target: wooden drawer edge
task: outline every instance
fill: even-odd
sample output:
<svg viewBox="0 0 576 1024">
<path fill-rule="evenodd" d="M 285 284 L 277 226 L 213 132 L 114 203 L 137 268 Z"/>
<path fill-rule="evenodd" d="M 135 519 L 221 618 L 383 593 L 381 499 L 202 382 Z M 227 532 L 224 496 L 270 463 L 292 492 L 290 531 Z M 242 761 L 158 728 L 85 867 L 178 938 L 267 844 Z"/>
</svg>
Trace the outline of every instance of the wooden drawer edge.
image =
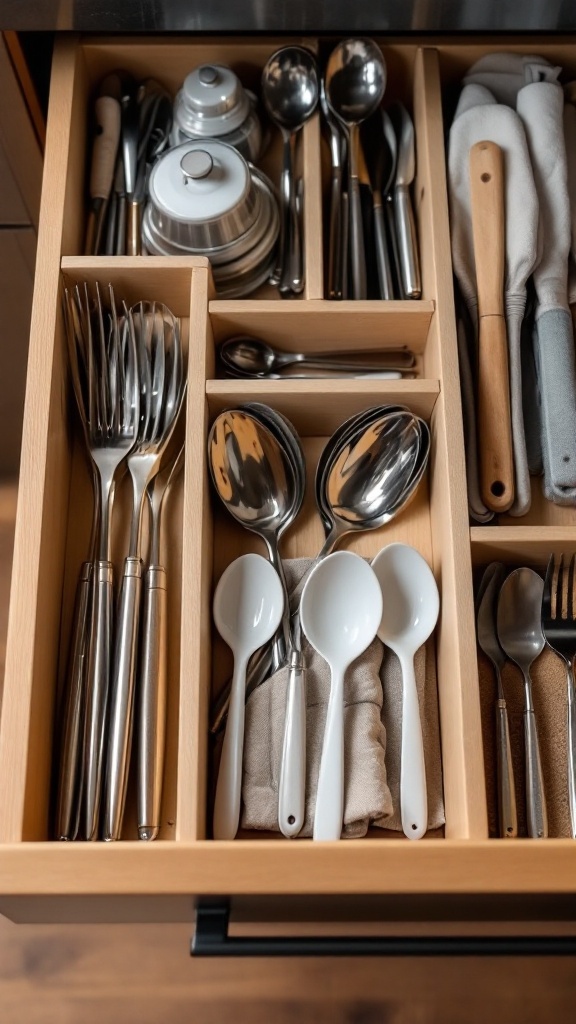
<svg viewBox="0 0 576 1024">
<path fill-rule="evenodd" d="M 157 843 L 145 847 L 123 842 L 112 845 L 29 843 L 0 846 L 0 895 L 164 895 L 189 893 L 195 895 L 307 895 L 414 894 L 563 893 L 576 892 L 576 846 L 571 840 L 551 840 L 540 843 L 528 840 L 468 842 L 425 840 L 413 844 L 403 840 L 370 841 L 360 840 L 337 844 L 291 843 L 252 841 L 241 842 Z"/>
</svg>

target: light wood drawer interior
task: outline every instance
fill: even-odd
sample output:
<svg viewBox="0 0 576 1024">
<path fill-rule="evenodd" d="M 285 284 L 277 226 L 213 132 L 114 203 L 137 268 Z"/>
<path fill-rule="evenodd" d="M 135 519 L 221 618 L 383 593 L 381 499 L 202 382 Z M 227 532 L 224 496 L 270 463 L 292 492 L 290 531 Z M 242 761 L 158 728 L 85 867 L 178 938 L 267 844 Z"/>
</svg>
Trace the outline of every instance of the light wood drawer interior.
<svg viewBox="0 0 576 1024">
<path fill-rule="evenodd" d="M 223 301 L 214 296 L 207 261 L 190 259 L 80 257 L 84 219 L 86 111 L 89 92 L 104 73 L 122 65 L 142 77 L 152 74 L 174 90 L 195 62 L 218 59 L 231 63 L 254 86 L 265 59 L 279 43 L 271 40 L 59 42 L 54 67 L 32 332 L 0 752 L 0 860 L 4 894 L 118 894 L 514 891 L 574 888 L 573 860 L 568 844 L 488 843 L 474 623 L 471 546 L 478 565 L 504 546 L 524 556 L 535 549 L 536 537 L 517 526 L 470 531 L 468 521 L 445 178 L 441 77 L 453 81 L 461 71 L 450 47 L 381 41 L 389 69 L 390 97 L 409 100 L 416 124 L 418 165 L 415 195 L 422 261 L 423 299 L 417 302 L 326 302 L 323 296 L 321 195 L 326 183 L 326 155 L 317 117 L 304 131 L 306 292 L 300 300 L 279 302 L 270 289 L 243 300 Z M 214 582 L 228 560 L 255 545 L 218 507 L 210 490 L 205 455 L 207 430 L 216 412 L 245 400 L 262 400 L 287 415 L 302 433 L 311 471 L 323 441 L 343 419 L 362 408 L 391 401 L 404 403 L 431 423 L 433 445 L 428 480 L 409 510 L 390 526 L 345 545 L 368 556 L 394 538 L 415 544 L 431 562 L 441 590 L 442 610 L 435 643 L 441 726 L 446 818 L 445 837 L 412 842 L 387 836 L 327 845 L 251 836 L 231 844 L 207 839 L 208 709 L 212 678 L 222 680 L 226 666 L 220 647 L 212 648 L 211 599 Z M 52 721 L 58 680 L 67 643 L 75 578 L 88 539 L 90 479 L 74 433 L 60 303 L 61 286 L 83 280 L 109 282 L 128 302 L 147 297 L 165 301 L 185 322 L 189 353 L 185 470 L 171 514 L 171 625 L 169 740 L 162 833 L 156 844 L 135 843 L 129 814 L 123 842 L 112 844 L 58 844 L 49 842 Z M 215 378 L 215 346 L 233 333 L 253 333 L 285 348 L 343 351 L 360 344 L 368 350 L 405 343 L 418 354 L 418 379 L 401 381 L 228 381 Z M 284 555 L 315 554 L 322 535 L 309 490 L 309 506 L 282 546 Z M 279 153 L 276 141 L 270 151 L 269 173 L 277 174 Z"/>
</svg>

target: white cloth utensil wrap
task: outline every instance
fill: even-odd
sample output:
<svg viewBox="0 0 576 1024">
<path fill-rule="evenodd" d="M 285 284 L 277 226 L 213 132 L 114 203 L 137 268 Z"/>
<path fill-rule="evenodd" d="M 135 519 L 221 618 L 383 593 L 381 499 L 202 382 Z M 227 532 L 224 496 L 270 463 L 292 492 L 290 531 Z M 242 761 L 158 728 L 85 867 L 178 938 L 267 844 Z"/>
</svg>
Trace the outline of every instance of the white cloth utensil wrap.
<svg viewBox="0 0 576 1024">
<path fill-rule="evenodd" d="M 530 507 L 530 485 L 526 453 L 522 405 L 521 330 L 526 301 L 526 282 L 538 259 L 538 202 L 524 130 L 518 115 L 508 107 L 495 102 L 486 88 L 482 93 L 473 85 L 475 98 L 485 101 L 469 107 L 465 95 L 450 130 L 448 164 L 452 251 L 454 270 L 469 311 L 477 343 L 478 327 L 476 279 L 471 214 L 469 167 L 470 148 L 477 142 L 487 140 L 495 142 L 503 149 L 505 176 L 506 261 L 505 306 L 508 338 L 511 411 L 515 477 L 515 499 L 509 514 L 519 516 L 524 515 Z"/>
<path fill-rule="evenodd" d="M 572 504 L 576 498 L 576 376 L 573 328 L 568 302 L 568 259 L 571 241 L 571 224 L 563 111 L 564 99 L 562 88 L 555 82 L 538 82 L 526 86 L 517 93 L 517 111 L 524 122 L 539 201 L 542 257 L 533 275 L 537 298 L 535 346 L 542 415 L 542 451 L 544 471 L 544 491 L 548 499 L 559 503 Z"/>
<path fill-rule="evenodd" d="M 525 127 L 540 205 L 539 248 L 540 258 L 533 274 L 538 300 L 533 338 L 533 350 L 537 368 L 537 393 L 524 385 L 524 406 L 530 469 L 543 465 L 545 497 L 559 504 L 575 504 L 576 436 L 573 426 L 576 409 L 576 375 L 574 365 L 574 338 L 567 293 L 568 261 L 566 235 L 570 219 L 570 200 L 568 192 L 569 163 L 566 156 L 562 89 L 557 82 L 561 69 L 540 56 L 498 53 L 487 55 L 474 64 L 463 81 L 470 86 L 489 88 L 498 100 L 516 109 Z M 535 457 L 534 432 L 540 424 L 542 461 Z"/>
<path fill-rule="evenodd" d="M 398 659 L 376 639 L 362 656 L 350 666 L 345 679 L 344 745 L 345 755 L 345 797 L 343 838 L 357 838 L 365 835 L 370 824 L 401 831 L 399 792 L 401 733 L 402 676 Z M 278 787 L 284 731 L 288 669 L 282 668 L 253 691 L 247 702 L 244 747 L 242 828 L 278 831 Z M 316 793 L 330 685 L 330 669 L 303 637 L 303 650 L 306 666 L 307 748 L 305 821 L 300 838 L 312 836 Z M 439 724 L 434 662 L 424 646 L 417 654 L 415 668 L 421 711 L 428 791 L 429 829 L 439 828 L 444 822 Z M 298 583 L 311 563 L 310 558 L 284 561 L 287 584 L 290 590 Z"/>
</svg>

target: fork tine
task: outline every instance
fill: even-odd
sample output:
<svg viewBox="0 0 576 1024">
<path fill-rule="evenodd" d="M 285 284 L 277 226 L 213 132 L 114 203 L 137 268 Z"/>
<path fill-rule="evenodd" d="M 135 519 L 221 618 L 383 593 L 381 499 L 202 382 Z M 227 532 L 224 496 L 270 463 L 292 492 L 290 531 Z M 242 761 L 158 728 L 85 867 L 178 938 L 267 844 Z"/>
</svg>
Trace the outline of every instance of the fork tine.
<svg viewBox="0 0 576 1024">
<path fill-rule="evenodd" d="M 165 429 L 166 393 L 165 381 L 166 367 L 165 335 L 164 331 L 163 308 L 154 302 L 152 311 L 153 333 L 154 338 L 153 349 L 153 426 L 151 434 L 155 441 L 159 441 Z"/>
<path fill-rule="evenodd" d="M 574 604 L 573 600 L 574 584 L 574 554 L 570 560 L 570 567 L 568 571 L 568 604 L 566 613 L 569 618 L 574 618 Z"/>
<path fill-rule="evenodd" d="M 541 615 L 543 622 L 552 618 L 552 585 L 554 573 L 555 559 L 552 553 L 548 561 L 543 591 Z"/>
<path fill-rule="evenodd" d="M 113 290 L 109 284 L 110 308 L 110 325 L 107 362 L 108 366 L 110 409 L 110 418 L 112 430 L 115 435 L 120 427 L 120 406 L 118 372 L 119 372 L 118 332 L 118 321 Z"/>
<path fill-rule="evenodd" d="M 85 323 L 87 335 L 86 342 L 88 366 L 88 405 L 89 427 L 90 436 L 93 442 L 101 434 L 102 426 L 98 397 L 97 376 L 94 361 L 94 353 L 88 287 L 85 281 L 84 290 L 86 302 L 83 319 Z M 78 298 L 81 296 L 77 287 Z"/>
<path fill-rule="evenodd" d="M 140 411 L 140 400 L 141 396 L 139 366 L 136 335 L 132 314 L 124 303 L 125 344 L 124 361 L 124 389 L 122 398 L 123 406 L 123 432 L 131 432 L 134 443 L 139 435 Z"/>
<path fill-rule="evenodd" d="M 103 305 L 98 282 L 95 282 L 96 306 L 96 319 L 98 330 L 98 336 L 99 382 L 102 427 L 107 437 L 111 434 L 109 391 L 108 386 L 108 376 L 106 342 L 106 336 L 104 322 Z"/>
</svg>

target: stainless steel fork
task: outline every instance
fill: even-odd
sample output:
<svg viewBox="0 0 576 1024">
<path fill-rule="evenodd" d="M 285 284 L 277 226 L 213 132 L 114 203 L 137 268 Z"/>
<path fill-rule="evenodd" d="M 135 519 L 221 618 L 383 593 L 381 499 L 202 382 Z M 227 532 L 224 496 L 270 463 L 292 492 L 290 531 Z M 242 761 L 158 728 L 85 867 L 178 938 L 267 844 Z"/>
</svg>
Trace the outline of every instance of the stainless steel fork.
<svg viewBox="0 0 576 1024">
<path fill-rule="evenodd" d="M 576 839 L 576 691 L 574 671 L 574 658 L 576 654 L 576 619 L 574 613 L 574 583 L 576 555 L 572 556 L 568 568 L 564 563 L 564 558 L 562 554 L 558 563 L 552 554 L 548 563 L 543 594 L 542 609 L 542 630 L 548 646 L 565 662 L 567 677 L 567 728 L 568 750 L 568 787 L 572 837 Z"/>
<path fill-rule="evenodd" d="M 113 569 L 111 560 L 110 539 L 114 487 L 120 466 L 135 444 L 138 428 L 140 399 L 134 329 L 130 315 L 126 309 L 122 329 L 117 318 L 113 289 L 109 285 L 109 310 L 105 311 L 99 287 L 95 284 L 96 309 L 92 311 L 88 287 L 76 290 L 76 299 L 85 336 L 85 350 L 87 370 L 87 436 L 90 454 L 95 467 L 98 486 L 96 499 L 99 504 L 99 537 L 93 574 L 92 615 L 87 685 L 84 755 L 84 837 L 89 840 L 97 840 L 101 795 L 105 725 L 110 678 L 113 595 Z"/>
</svg>

